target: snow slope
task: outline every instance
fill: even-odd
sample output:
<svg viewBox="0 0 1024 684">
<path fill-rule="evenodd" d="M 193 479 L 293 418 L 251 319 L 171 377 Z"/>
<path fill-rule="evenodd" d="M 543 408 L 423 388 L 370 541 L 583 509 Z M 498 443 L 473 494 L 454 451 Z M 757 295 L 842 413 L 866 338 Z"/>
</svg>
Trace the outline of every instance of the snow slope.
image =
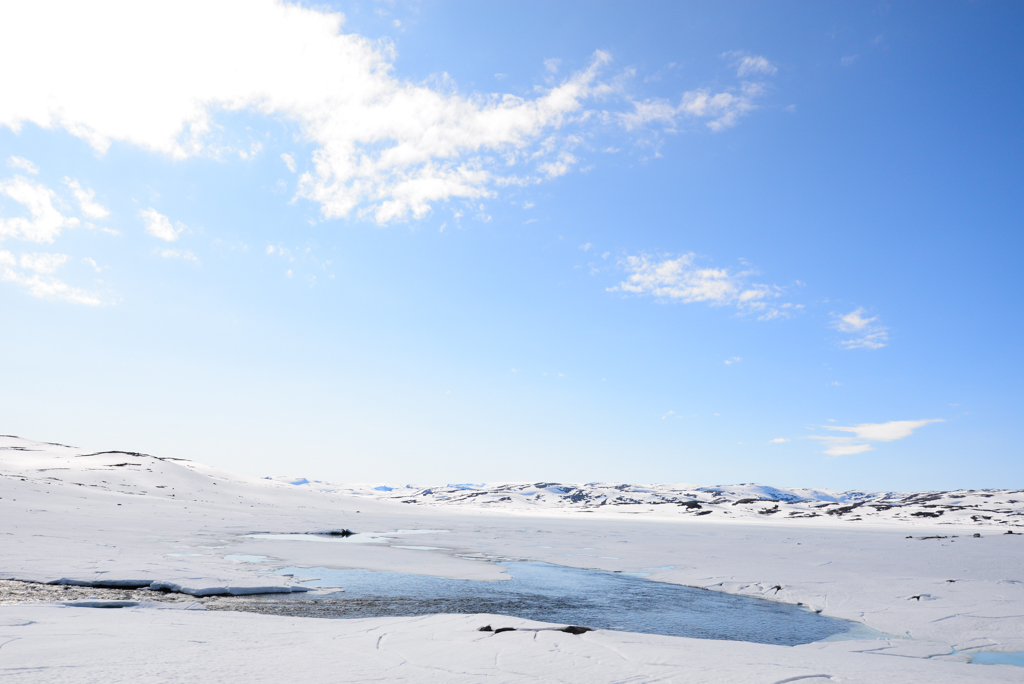
<svg viewBox="0 0 1024 684">
<path fill-rule="evenodd" d="M 476 680 L 487 676 L 499 681 L 709 681 L 732 682 L 833 681 L 970 682 L 1022 681 L 1024 672 L 1011 666 L 966 665 L 977 651 L 1024 651 L 1024 535 L 1008 535 L 991 521 L 974 521 L 962 510 L 945 509 L 942 518 L 819 515 L 813 518 L 758 514 L 755 508 L 798 504 L 784 502 L 737 503 L 744 498 L 777 498 L 800 491 L 718 487 L 719 493 L 678 486 L 624 489 L 593 484 L 622 496 L 695 494 L 712 515 L 673 503 L 573 504 L 570 491 L 544 493 L 541 504 L 477 505 L 481 497 L 416 506 L 394 492 L 242 477 L 197 464 L 125 452 L 97 452 L 7 437 L 0 440 L 0 578 L 105 585 L 175 585 L 198 593 L 271 590 L 296 584 L 268 572 L 284 566 L 393 570 L 467 579 L 502 580 L 501 559 L 531 559 L 578 567 L 649 573 L 652 579 L 807 605 L 828 615 L 856 620 L 895 637 L 877 642 L 828 642 L 793 648 L 603 632 L 574 636 L 546 632 L 479 635 L 476 623 L 520 624 L 509 618 L 458 616 L 340 621 L 141 608 L 110 610 L 30 605 L 0 606 L 0 673 L 12 681 L 234 680 L 230 670 L 254 680 L 368 681 Z M 1017 511 L 1010 492 L 982 492 L 986 507 Z M 901 506 L 908 513 L 953 501 L 944 497 Z M 308 534 L 353 529 L 354 537 Z M 457 496 L 486 490 L 449 487 Z"/>
</svg>

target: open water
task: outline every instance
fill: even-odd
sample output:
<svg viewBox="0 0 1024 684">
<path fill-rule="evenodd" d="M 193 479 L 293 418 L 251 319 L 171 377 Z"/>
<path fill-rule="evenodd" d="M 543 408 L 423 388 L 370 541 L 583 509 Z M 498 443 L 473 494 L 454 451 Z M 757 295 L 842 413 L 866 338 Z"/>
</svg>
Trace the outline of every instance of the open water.
<svg viewBox="0 0 1024 684">
<path fill-rule="evenodd" d="M 536 562 L 507 562 L 509 581 L 453 580 L 422 575 L 358 570 L 335 570 L 324 568 L 281 568 L 277 573 L 318 579 L 303 584 L 313 587 L 341 587 L 344 591 L 313 595 L 296 594 L 248 598 L 244 610 L 278 614 L 331 618 L 410 616 L 441 613 L 484 613 L 512 616 L 553 623 L 654 634 L 786 645 L 795 645 L 830 639 L 880 638 L 886 636 L 856 623 L 824 616 L 794 605 L 653 581 L 633 575 L 571 568 Z M 490 619 L 495 629 L 502 627 L 500 620 Z"/>
</svg>

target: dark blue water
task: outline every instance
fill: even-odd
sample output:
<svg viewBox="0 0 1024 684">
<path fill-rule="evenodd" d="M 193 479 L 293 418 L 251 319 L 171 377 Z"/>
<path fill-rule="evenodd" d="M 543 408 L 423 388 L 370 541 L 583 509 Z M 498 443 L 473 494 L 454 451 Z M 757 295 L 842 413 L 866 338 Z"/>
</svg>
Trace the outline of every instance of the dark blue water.
<svg viewBox="0 0 1024 684">
<path fill-rule="evenodd" d="M 247 610 L 280 614 L 336 618 L 407 616 L 443 613 L 484 613 L 511 616 L 565 625 L 569 624 L 642 633 L 787 645 L 796 645 L 832 638 L 874 638 L 884 636 L 858 624 L 816 614 L 799 606 L 652 581 L 631 575 L 563 567 L 535 562 L 506 563 L 511 580 L 486 582 L 448 579 L 412 574 L 318 568 L 283 568 L 277 573 L 320 578 L 303 584 L 316 587 L 341 587 L 345 591 L 313 596 L 298 594 L 249 600 Z M 499 619 L 489 619 L 495 629 L 503 626 Z"/>
</svg>

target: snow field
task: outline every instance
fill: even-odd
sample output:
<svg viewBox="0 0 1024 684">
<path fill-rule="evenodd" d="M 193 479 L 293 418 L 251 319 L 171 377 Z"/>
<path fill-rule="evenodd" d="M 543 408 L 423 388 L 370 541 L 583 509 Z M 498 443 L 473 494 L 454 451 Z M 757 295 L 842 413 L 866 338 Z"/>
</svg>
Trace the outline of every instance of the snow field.
<svg viewBox="0 0 1024 684">
<path fill-rule="evenodd" d="M 119 585 L 165 583 L 200 594 L 235 588 L 251 592 L 298 585 L 269 571 L 284 566 L 393 570 L 455 578 L 501 581 L 501 559 L 530 559 L 577 567 L 648 573 L 652 579 L 807 605 L 828 615 L 855 620 L 895 637 L 879 642 L 826 642 L 793 648 L 605 632 L 577 636 L 510 632 L 484 638 L 473 631 L 481 624 L 517 624 L 513 618 L 450 616 L 339 621 L 131 607 L 116 609 L 22 605 L 0 607 L 0 672 L 11 681 L 143 681 L 190 676 L 201 681 L 236 680 L 230 669 L 256 681 L 305 678 L 314 681 L 457 681 L 487 677 L 496 681 L 695 681 L 744 682 L 821 681 L 978 682 L 1022 681 L 1020 668 L 964 664 L 977 651 L 1024 651 L 1024 536 L 966 519 L 955 525 L 939 525 L 934 518 L 852 522 L 830 515 L 793 521 L 755 513 L 739 521 L 677 512 L 679 505 L 559 506 L 487 510 L 485 506 L 404 504 L 399 500 L 239 476 L 192 463 L 121 452 L 103 453 L 0 437 L 0 579 Z M 316 544 L 300 534 L 345 529 L 375 537 L 371 543 L 318 535 Z"/>
</svg>

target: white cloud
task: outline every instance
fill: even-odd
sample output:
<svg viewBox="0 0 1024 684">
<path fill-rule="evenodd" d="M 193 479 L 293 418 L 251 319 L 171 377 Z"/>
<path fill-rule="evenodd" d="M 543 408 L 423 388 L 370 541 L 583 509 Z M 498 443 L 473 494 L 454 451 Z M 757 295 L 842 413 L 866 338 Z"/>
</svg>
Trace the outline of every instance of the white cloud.
<svg viewBox="0 0 1024 684">
<path fill-rule="evenodd" d="M 83 189 L 77 180 L 66 177 L 62 180 L 70 189 L 78 202 L 82 213 L 89 218 L 100 219 L 106 218 L 110 213 L 108 209 L 97 203 L 93 199 L 95 195 L 94 191 L 87 188 Z"/>
<path fill-rule="evenodd" d="M 244 160 L 252 160 L 262 151 L 263 147 L 261 142 L 256 141 L 251 143 L 248 150 L 238 150 L 238 156 Z"/>
<path fill-rule="evenodd" d="M 839 341 L 843 347 L 849 349 L 863 348 L 868 349 L 878 349 L 886 346 L 888 339 L 888 330 L 886 326 L 882 325 L 877 317 L 865 318 L 865 309 L 859 308 L 847 314 L 833 314 L 832 327 L 841 332 L 854 335 L 848 339 Z"/>
<path fill-rule="evenodd" d="M 562 152 L 555 160 L 538 165 L 538 171 L 543 174 L 549 179 L 552 179 L 564 175 L 570 171 L 573 164 L 577 163 L 578 159 L 570 153 L 566 152 Z"/>
<path fill-rule="evenodd" d="M 548 73 L 553 74 L 557 73 L 559 69 L 561 63 L 561 59 L 555 58 L 551 58 L 544 60 L 545 69 Z"/>
<path fill-rule="evenodd" d="M 453 199 L 480 200 L 511 184 L 527 185 L 563 175 L 578 164 L 563 146 L 533 157 L 542 140 L 589 121 L 618 116 L 587 111 L 587 103 L 599 98 L 636 109 L 620 121 L 630 130 L 647 122 L 684 117 L 704 119 L 714 131 L 726 128 L 751 109 L 762 88 L 753 82 L 720 93 L 701 88 L 687 93 L 665 113 L 660 102 L 634 103 L 622 94 L 621 83 L 601 80 L 611 55 L 597 50 L 586 68 L 562 77 L 556 59 L 544 62 L 550 86 L 536 88 L 531 96 L 460 93 L 445 73 L 423 84 L 402 80 L 394 74 L 395 44 L 342 32 L 343 14 L 271 0 L 181 0 L 175 3 L 139 3 L 129 7 L 114 0 L 90 2 L 8 3 L 0 27 L 0 62 L 20 66 L 5 72 L 4 98 L 0 99 L 0 124 L 16 131 L 26 123 L 70 132 L 103 153 L 116 140 L 181 159 L 202 154 L 217 156 L 232 147 L 217 140 L 225 135 L 216 121 L 223 113 L 255 113 L 294 125 L 297 138 L 311 146 L 310 170 L 300 175 L 296 195 L 319 204 L 323 218 L 366 217 L 381 224 L 426 216 L 437 203 Z M 511 174 L 510 165 L 536 164 L 536 172 Z M 247 159 L 260 152 L 255 145 L 236 154 Z"/>
<path fill-rule="evenodd" d="M 297 166 L 294 158 L 291 154 L 283 153 L 279 156 L 284 162 L 286 166 L 290 172 L 295 173 L 297 169 Z"/>
<path fill-rule="evenodd" d="M 140 212 L 146 224 L 145 228 L 146 232 L 153 236 L 165 241 L 170 242 L 176 241 L 181 233 L 186 227 L 184 224 L 176 223 L 177 227 L 173 227 L 168 217 L 160 214 L 153 208 L 149 208 Z"/>
<path fill-rule="evenodd" d="M 664 99 L 650 99 L 642 101 L 633 101 L 633 111 L 616 115 L 626 130 L 633 130 L 654 122 L 661 123 L 671 128 L 675 127 L 681 117 L 689 117 L 697 119 L 710 119 L 706 124 L 712 131 L 721 131 L 735 125 L 740 117 L 756 108 L 754 100 L 764 94 L 765 89 L 761 84 L 745 82 L 736 90 L 713 93 L 706 89 L 695 90 L 684 93 L 677 106 Z"/>
<path fill-rule="evenodd" d="M 103 304 L 102 300 L 92 294 L 78 288 L 72 287 L 61 281 L 53 278 L 45 278 L 39 275 L 25 276 L 17 273 L 10 269 L 4 269 L 0 276 L 0 280 L 7 282 L 13 282 L 25 288 L 30 295 L 44 299 L 59 300 L 93 306 L 98 306 Z"/>
<path fill-rule="evenodd" d="M 944 419 L 927 419 L 912 421 L 892 421 L 876 424 L 861 424 L 853 427 L 833 426 L 821 426 L 827 429 L 852 433 L 859 439 L 867 441 L 887 442 L 905 438 L 909 436 L 917 429 L 929 423 L 944 422 Z"/>
<path fill-rule="evenodd" d="M 731 365 L 735 363 L 738 363 L 742 361 L 742 357 L 735 357 L 735 356 L 728 359 L 724 360 L 724 364 L 727 365 Z"/>
<path fill-rule="evenodd" d="M 65 254 L 39 253 L 22 254 L 20 258 L 20 264 L 21 268 L 33 271 L 42 274 L 52 274 L 65 263 L 69 260 L 69 256 Z"/>
<path fill-rule="evenodd" d="M 39 243 L 53 243 L 65 227 L 77 227 L 80 223 L 77 218 L 64 216 L 57 207 L 59 200 L 56 194 L 46 186 L 21 176 L 0 181 L 0 199 L 6 197 L 24 206 L 29 216 L 0 217 L 0 241 L 9 237 Z M 104 303 L 98 296 L 67 284 L 51 275 L 70 259 L 69 255 L 56 253 L 24 253 L 18 258 L 8 251 L 0 250 L 0 281 L 12 283 L 24 288 L 30 296 L 96 306 Z M 33 171 L 21 165 L 22 170 Z"/>
<path fill-rule="evenodd" d="M 7 161 L 7 166 L 11 168 L 23 170 L 25 172 L 29 174 L 35 175 L 39 173 L 39 170 L 34 163 L 27 159 L 15 156 L 10 156 Z"/>
<path fill-rule="evenodd" d="M 701 268 L 694 265 L 695 255 L 691 253 L 675 258 L 654 259 L 646 255 L 627 256 L 619 265 L 630 274 L 626 280 L 608 290 L 653 296 L 683 303 L 703 302 L 715 306 L 734 306 L 743 313 L 757 313 L 761 320 L 789 317 L 804 306 L 789 303 L 775 304 L 771 303 L 784 293 L 780 287 L 748 282 L 748 278 L 755 274 L 754 270 L 732 273 L 727 269 Z"/>
<path fill-rule="evenodd" d="M 218 112 L 253 111 L 297 124 L 302 138 L 313 143 L 312 170 L 300 176 L 298 195 L 319 203 L 325 218 L 366 215 L 381 223 L 426 215 L 433 203 L 453 198 L 481 199 L 509 180 L 487 156 L 496 152 L 522 156 L 530 144 L 572 122 L 587 99 L 611 91 L 597 77 L 611 56 L 597 51 L 588 67 L 527 99 L 509 94 L 462 95 L 445 76 L 433 85 L 410 83 L 393 76 L 394 45 L 342 32 L 343 15 L 269 0 L 184 0 L 173 4 L 145 3 L 128 12 L 120 2 L 46 4 L 20 3 L 7 7 L 0 28 L 0 62 L 22 66 L 6 73 L 4 98 L 0 102 L 0 124 L 17 130 L 25 123 L 68 130 L 103 153 L 113 141 L 123 141 L 180 158 L 212 153 Z M 549 177 L 560 175 L 568 163 L 562 158 L 540 172 Z"/>
<path fill-rule="evenodd" d="M 765 94 L 766 88 L 760 83 L 746 81 L 737 88 L 730 88 L 716 93 L 706 89 L 696 89 L 684 93 L 677 104 L 662 98 L 633 101 L 633 111 L 616 115 L 620 122 L 628 131 L 653 123 L 660 123 L 670 128 L 676 127 L 681 118 L 708 119 L 705 125 L 714 131 L 721 131 L 735 125 L 741 117 L 756 108 L 755 100 Z M 752 56 L 739 52 L 723 53 L 723 58 L 735 58 L 734 63 L 737 67 L 737 76 L 774 75 L 778 69 L 762 56 Z"/>
<path fill-rule="evenodd" d="M 778 437 L 780 438 L 775 438 L 771 440 L 770 439 L 770 443 L 776 444 L 785 443 L 791 441 L 790 439 L 786 438 Z"/>
<path fill-rule="evenodd" d="M 873 424 L 867 423 L 850 427 L 834 425 L 825 425 L 820 427 L 830 430 L 850 433 L 854 436 L 810 436 L 807 438 L 820 440 L 826 448 L 824 453 L 833 456 L 851 455 L 873 450 L 872 442 L 890 442 L 908 437 L 917 429 L 931 423 L 944 422 L 944 419 L 925 419 L 912 421 L 891 421 L 884 423 Z"/>
<path fill-rule="evenodd" d="M 72 287 L 57 279 L 48 276 L 68 259 L 67 255 L 57 254 L 23 254 L 20 260 L 8 251 L 0 250 L 0 282 L 10 282 L 22 287 L 32 296 L 45 299 L 60 300 L 81 304 L 96 306 L 104 303 L 97 296 L 80 289 Z M 18 270 L 18 265 L 35 272 L 30 275 Z"/>
<path fill-rule="evenodd" d="M 742 77 L 758 74 L 773 75 L 779 70 L 773 65 L 764 56 L 750 56 L 748 55 L 741 58 L 737 66 L 737 76 Z"/>
<path fill-rule="evenodd" d="M 852 455 L 874 450 L 870 444 L 859 444 L 837 443 L 833 443 L 825 449 L 823 453 L 832 456 L 839 456 Z"/>
<path fill-rule="evenodd" d="M 63 227 L 74 227 L 80 224 L 78 219 L 63 216 L 54 205 L 57 198 L 54 192 L 45 186 L 21 176 L 0 181 L 0 195 L 4 195 L 27 208 L 30 216 L 11 217 L 11 218 L 0 217 L 0 240 L 10 237 L 41 243 L 52 243 Z"/>
<path fill-rule="evenodd" d="M 589 242 L 579 245 L 579 249 L 585 252 L 589 251 L 593 246 L 593 244 Z"/>
<path fill-rule="evenodd" d="M 196 263 L 199 263 L 199 259 L 189 250 L 164 249 L 159 251 L 160 256 L 164 258 L 179 258 Z"/>
</svg>

